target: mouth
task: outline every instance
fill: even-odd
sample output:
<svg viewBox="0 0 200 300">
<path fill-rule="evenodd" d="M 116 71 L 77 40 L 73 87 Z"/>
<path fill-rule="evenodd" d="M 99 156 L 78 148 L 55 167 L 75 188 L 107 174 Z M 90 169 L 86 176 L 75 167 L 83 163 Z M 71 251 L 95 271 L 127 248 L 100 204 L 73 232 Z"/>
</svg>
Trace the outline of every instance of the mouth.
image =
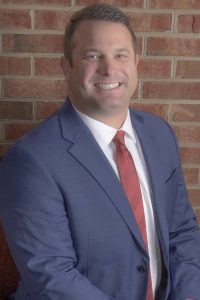
<svg viewBox="0 0 200 300">
<path fill-rule="evenodd" d="M 95 86 L 101 89 L 105 90 L 109 90 L 114 89 L 120 86 L 122 84 L 118 82 L 114 82 L 112 83 L 96 83 Z"/>
</svg>

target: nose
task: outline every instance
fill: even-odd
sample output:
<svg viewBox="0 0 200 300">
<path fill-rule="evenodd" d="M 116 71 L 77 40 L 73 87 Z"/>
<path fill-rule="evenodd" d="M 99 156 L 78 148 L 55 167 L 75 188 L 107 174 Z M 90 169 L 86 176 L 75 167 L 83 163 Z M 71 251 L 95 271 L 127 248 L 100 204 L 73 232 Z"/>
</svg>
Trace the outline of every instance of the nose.
<svg viewBox="0 0 200 300">
<path fill-rule="evenodd" d="M 98 72 L 99 74 L 105 76 L 110 76 L 114 74 L 117 68 L 117 64 L 115 60 L 112 58 L 108 58 L 104 57 L 99 61 Z"/>
</svg>

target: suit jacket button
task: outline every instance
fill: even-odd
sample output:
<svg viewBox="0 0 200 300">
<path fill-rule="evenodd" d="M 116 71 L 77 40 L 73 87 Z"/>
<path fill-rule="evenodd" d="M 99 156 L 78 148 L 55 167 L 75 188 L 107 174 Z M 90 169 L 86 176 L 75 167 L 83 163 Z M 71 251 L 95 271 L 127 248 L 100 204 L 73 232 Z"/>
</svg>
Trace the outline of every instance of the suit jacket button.
<svg viewBox="0 0 200 300">
<path fill-rule="evenodd" d="M 137 268 L 139 273 L 143 273 L 147 271 L 146 270 L 144 266 L 143 265 L 139 265 Z"/>
</svg>

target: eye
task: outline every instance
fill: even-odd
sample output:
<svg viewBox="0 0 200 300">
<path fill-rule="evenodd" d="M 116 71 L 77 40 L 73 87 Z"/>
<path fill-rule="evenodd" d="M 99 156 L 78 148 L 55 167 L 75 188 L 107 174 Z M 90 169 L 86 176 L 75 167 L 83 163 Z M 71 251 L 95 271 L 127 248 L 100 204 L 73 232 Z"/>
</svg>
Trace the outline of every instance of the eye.
<svg viewBox="0 0 200 300">
<path fill-rule="evenodd" d="M 85 56 L 84 59 L 88 61 L 93 62 L 98 61 L 100 57 L 98 54 L 89 54 Z"/>
<path fill-rule="evenodd" d="M 126 59 L 128 56 L 128 55 L 124 53 L 121 53 L 117 54 L 117 59 L 122 60 Z"/>
<path fill-rule="evenodd" d="M 116 58 L 119 60 L 124 60 L 128 58 L 128 53 L 124 52 L 121 52 L 116 54 Z"/>
</svg>

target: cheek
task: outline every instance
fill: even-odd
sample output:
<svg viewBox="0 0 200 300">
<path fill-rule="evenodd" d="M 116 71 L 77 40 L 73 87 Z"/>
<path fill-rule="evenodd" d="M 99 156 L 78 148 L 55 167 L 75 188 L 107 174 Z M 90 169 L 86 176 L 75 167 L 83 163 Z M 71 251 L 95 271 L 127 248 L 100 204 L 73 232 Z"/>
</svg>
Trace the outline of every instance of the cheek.
<svg viewBox="0 0 200 300">
<path fill-rule="evenodd" d="M 96 64 L 90 63 L 86 65 L 80 70 L 82 78 L 84 78 L 84 81 L 89 82 L 93 80 L 95 76 L 96 72 Z"/>
<path fill-rule="evenodd" d="M 135 80 L 133 79 L 137 78 L 137 68 L 135 64 L 131 64 L 130 62 L 125 64 L 124 64 L 122 68 L 123 70 L 123 71 L 129 79 L 130 80 Z"/>
<path fill-rule="evenodd" d="M 79 69 L 75 75 L 74 80 L 77 86 L 77 83 L 79 83 L 79 86 L 83 93 L 88 92 L 93 90 L 95 79 L 94 81 L 95 76 L 95 72 L 93 68 L 91 67 L 85 67 L 83 68 L 79 68 Z"/>
<path fill-rule="evenodd" d="M 130 81 L 136 83 L 137 84 L 138 77 L 137 74 L 137 69 L 135 68 L 131 68 L 129 72 L 129 77 Z"/>
</svg>

